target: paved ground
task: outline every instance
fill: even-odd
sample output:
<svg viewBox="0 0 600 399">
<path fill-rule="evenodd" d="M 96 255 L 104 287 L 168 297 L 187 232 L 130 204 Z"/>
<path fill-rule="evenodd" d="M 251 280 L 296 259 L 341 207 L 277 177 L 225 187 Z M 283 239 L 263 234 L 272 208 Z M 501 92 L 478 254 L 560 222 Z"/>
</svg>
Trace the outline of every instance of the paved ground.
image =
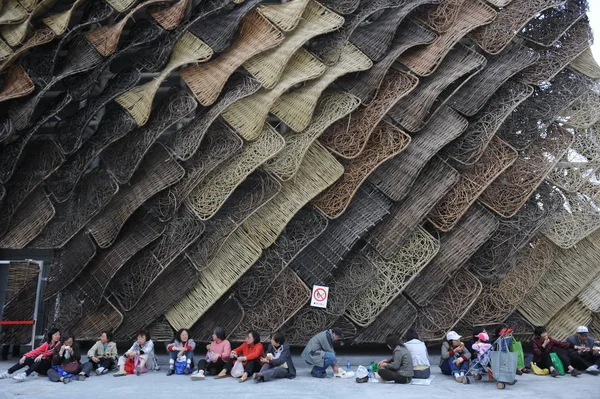
<svg viewBox="0 0 600 399">
<path fill-rule="evenodd" d="M 388 395 L 401 395 L 406 398 L 422 399 L 467 397 L 472 398 L 527 398 L 560 399 L 565 398 L 588 399 L 598 399 L 600 395 L 600 376 L 583 375 L 577 378 L 567 376 L 555 378 L 530 375 L 518 377 L 518 383 L 500 392 L 492 382 L 479 382 L 469 385 L 462 385 L 455 382 L 449 377 L 441 375 L 438 367 L 433 367 L 435 378 L 430 386 L 409 386 L 389 384 L 357 384 L 353 380 L 334 378 L 320 380 L 309 377 L 309 370 L 300 359 L 294 359 L 298 369 L 298 377 L 293 380 L 284 380 L 258 384 L 249 380 L 242 384 L 231 378 L 220 380 L 208 378 L 204 381 L 192 382 L 189 377 L 173 375 L 167 378 L 165 365 L 159 372 L 153 372 L 140 376 L 130 376 L 115 378 L 110 374 L 98 377 L 94 375 L 83 382 L 74 381 L 68 385 L 52 383 L 45 377 L 36 377 L 22 383 L 17 383 L 12 380 L 0 380 L 0 398 L 54 398 L 67 399 L 74 398 L 93 399 L 136 398 L 151 399 L 200 397 L 204 399 L 221 398 L 228 397 L 232 399 L 259 398 L 316 398 L 361 399 L 391 397 Z M 366 364 L 372 360 L 379 360 L 386 355 L 368 356 L 347 356 L 339 355 L 342 365 L 349 359 L 355 371 L 357 364 Z M 5 370 L 13 364 L 9 362 L 0 362 L 0 370 Z M 160 364 L 166 364 L 166 357 L 160 356 Z"/>
</svg>

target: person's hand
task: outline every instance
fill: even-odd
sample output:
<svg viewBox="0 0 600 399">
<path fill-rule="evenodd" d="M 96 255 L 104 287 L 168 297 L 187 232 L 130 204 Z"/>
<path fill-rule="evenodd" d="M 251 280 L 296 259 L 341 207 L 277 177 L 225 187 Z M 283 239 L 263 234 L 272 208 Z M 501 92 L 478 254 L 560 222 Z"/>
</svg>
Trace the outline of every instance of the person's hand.
<svg viewBox="0 0 600 399">
<path fill-rule="evenodd" d="M 111 355 L 107 354 L 103 356 L 107 359 L 110 359 L 111 357 Z"/>
<path fill-rule="evenodd" d="M 264 363 L 268 363 L 269 362 L 268 359 L 267 359 L 263 357 L 261 357 L 260 360 L 260 362 L 264 364 Z"/>
<path fill-rule="evenodd" d="M 241 356 L 237 357 L 238 362 L 239 361 L 242 361 L 243 362 L 247 360 L 247 357 L 243 356 Z"/>
<path fill-rule="evenodd" d="M 96 356 L 95 356 L 91 358 L 92 362 L 97 363 L 100 361 Z"/>
<path fill-rule="evenodd" d="M 548 345 L 550 341 L 549 338 L 546 338 L 543 343 L 542 345 L 544 348 Z"/>
<path fill-rule="evenodd" d="M 24 356 L 19 360 L 19 364 L 23 364 L 25 362 L 26 358 L 26 356 Z"/>
<path fill-rule="evenodd" d="M 459 353 L 463 352 L 464 348 L 464 346 L 462 345 L 459 346 L 454 349 L 454 352 L 458 352 Z"/>
<path fill-rule="evenodd" d="M 383 362 L 380 364 L 378 364 L 378 367 L 381 369 L 385 369 L 387 367 L 388 363 Z"/>
<path fill-rule="evenodd" d="M 211 346 L 211 344 L 207 344 L 206 347 L 207 351 L 209 351 Z"/>
<path fill-rule="evenodd" d="M 42 354 L 40 355 L 35 358 L 35 362 L 39 362 L 43 359 L 43 355 Z"/>
<path fill-rule="evenodd" d="M 71 355 L 74 353 L 72 352 L 74 352 L 72 347 L 69 347 L 68 350 Z"/>
<path fill-rule="evenodd" d="M 59 351 L 59 354 L 62 356 L 66 348 L 66 346 L 64 345 L 62 345 Z"/>
<path fill-rule="evenodd" d="M 231 352 L 231 357 L 236 358 L 238 357 L 238 354 L 234 351 Z"/>
<path fill-rule="evenodd" d="M 178 358 L 180 358 L 184 355 L 186 351 L 185 352 L 185 348 L 183 348 L 179 351 L 178 356 Z"/>
</svg>

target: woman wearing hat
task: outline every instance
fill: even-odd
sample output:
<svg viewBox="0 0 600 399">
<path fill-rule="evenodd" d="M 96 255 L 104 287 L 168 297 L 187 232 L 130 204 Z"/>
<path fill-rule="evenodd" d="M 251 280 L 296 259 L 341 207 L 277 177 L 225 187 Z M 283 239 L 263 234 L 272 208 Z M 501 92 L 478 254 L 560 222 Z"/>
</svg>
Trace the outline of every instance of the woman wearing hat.
<svg viewBox="0 0 600 399">
<path fill-rule="evenodd" d="M 442 344 L 440 366 L 442 373 L 446 375 L 453 375 L 456 381 L 460 383 L 465 382 L 465 374 L 469 366 L 469 361 L 471 357 L 471 353 L 466 349 L 464 344 L 460 340 L 462 337 L 454 331 L 450 331 L 446 336 L 447 340 Z"/>
</svg>

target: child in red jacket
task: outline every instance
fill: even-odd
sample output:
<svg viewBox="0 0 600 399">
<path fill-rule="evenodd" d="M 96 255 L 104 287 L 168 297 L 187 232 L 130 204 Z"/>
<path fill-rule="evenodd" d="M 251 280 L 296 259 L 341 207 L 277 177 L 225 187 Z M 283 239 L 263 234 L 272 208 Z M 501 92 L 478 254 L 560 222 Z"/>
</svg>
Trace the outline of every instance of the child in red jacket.
<svg viewBox="0 0 600 399">
<path fill-rule="evenodd" d="M 250 331 L 247 335 L 244 343 L 240 346 L 231 352 L 231 357 L 220 374 L 214 378 L 222 378 L 231 372 L 232 369 L 235 362 L 242 361 L 244 366 L 244 372 L 239 382 L 244 382 L 256 372 L 260 372 L 261 365 L 259 361 L 261 357 L 265 357 L 263 345 L 260 341 L 260 334 L 256 331 Z M 235 357 L 237 360 L 233 361 Z"/>
<path fill-rule="evenodd" d="M 61 335 L 59 329 L 51 329 L 47 334 L 46 341 L 37 348 L 27 353 L 12 367 L 6 372 L 0 374 L 0 379 L 8 378 L 15 372 L 25 367 L 29 367 L 26 371 L 13 377 L 17 382 L 22 382 L 34 372 L 34 371 L 44 376 L 51 367 L 51 360 L 55 348 L 60 345 L 60 341 Z"/>
</svg>

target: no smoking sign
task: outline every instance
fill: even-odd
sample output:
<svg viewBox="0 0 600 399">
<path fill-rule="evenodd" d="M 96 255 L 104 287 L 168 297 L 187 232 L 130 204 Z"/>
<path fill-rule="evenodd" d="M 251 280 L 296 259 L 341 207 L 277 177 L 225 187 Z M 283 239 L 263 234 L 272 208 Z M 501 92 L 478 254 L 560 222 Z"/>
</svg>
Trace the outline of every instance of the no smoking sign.
<svg viewBox="0 0 600 399">
<path fill-rule="evenodd" d="M 311 301 L 311 306 L 316 307 L 322 308 L 326 308 L 327 306 L 328 295 L 329 287 L 320 286 L 314 285 L 313 287 Z"/>
</svg>

